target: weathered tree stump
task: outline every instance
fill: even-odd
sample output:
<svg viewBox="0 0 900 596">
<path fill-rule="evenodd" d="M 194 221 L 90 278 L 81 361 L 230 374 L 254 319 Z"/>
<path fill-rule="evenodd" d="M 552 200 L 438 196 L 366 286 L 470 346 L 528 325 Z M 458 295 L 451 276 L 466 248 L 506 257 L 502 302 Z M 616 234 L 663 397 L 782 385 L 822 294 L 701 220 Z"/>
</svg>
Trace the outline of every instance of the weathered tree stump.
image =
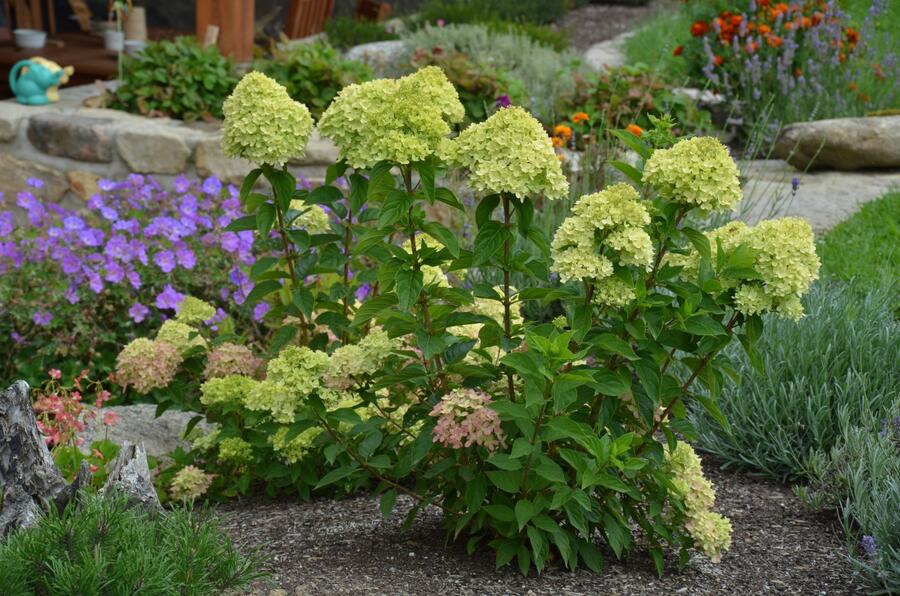
<svg viewBox="0 0 900 596">
<path fill-rule="evenodd" d="M 38 428 L 30 397 L 28 384 L 19 380 L 0 394 L 0 500 L 0 539 L 14 528 L 31 526 L 38 520 L 43 502 L 55 499 L 66 487 L 66 482 L 57 468 Z"/>
<path fill-rule="evenodd" d="M 90 484 L 92 472 L 84 461 L 76 478 L 69 486 L 56 466 L 39 430 L 29 394 L 29 385 L 19 380 L 0 394 L 0 541 L 13 529 L 35 525 L 45 507 L 56 506 L 60 511 L 77 496 L 81 488 Z M 112 464 L 106 484 L 100 492 L 104 495 L 115 493 L 126 495 L 130 504 L 157 510 L 162 509 L 151 480 L 146 454 L 144 447 L 126 442 Z"/>
</svg>

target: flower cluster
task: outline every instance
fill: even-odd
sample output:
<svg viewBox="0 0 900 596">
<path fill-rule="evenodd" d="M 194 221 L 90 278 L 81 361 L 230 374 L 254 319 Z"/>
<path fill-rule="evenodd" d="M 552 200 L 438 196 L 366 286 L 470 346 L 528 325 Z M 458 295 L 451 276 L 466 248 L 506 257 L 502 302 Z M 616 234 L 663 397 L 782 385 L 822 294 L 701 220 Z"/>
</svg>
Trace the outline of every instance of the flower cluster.
<svg viewBox="0 0 900 596">
<path fill-rule="evenodd" d="M 834 0 L 808 0 L 775 3 L 768 0 L 755 0 L 748 3 L 732 2 L 733 10 L 714 11 L 716 3 L 695 3 L 695 20 L 689 28 L 693 39 L 684 46 L 677 47 L 674 53 L 685 58 L 692 76 L 734 100 L 741 101 L 744 119 L 756 123 L 763 115 L 767 121 L 786 122 L 810 119 L 811 113 L 818 119 L 894 106 L 898 93 L 896 86 L 890 84 L 900 72 L 896 47 L 889 33 L 879 42 L 879 22 L 889 3 L 883 0 L 873 1 L 860 30 L 851 26 L 849 17 Z M 888 50 L 882 52 L 878 46 L 883 44 Z"/>
<path fill-rule="evenodd" d="M 101 418 L 100 414 L 104 403 L 110 399 L 111 393 L 103 387 L 102 382 L 89 379 L 87 370 L 83 371 L 75 378 L 71 387 L 65 386 L 60 382 L 62 375 L 58 369 L 51 369 L 48 373 L 50 380 L 36 390 L 33 404 L 38 428 L 44 436 L 45 443 L 50 447 L 61 446 L 81 446 L 83 438 L 76 436 L 91 422 L 100 418 L 105 425 L 114 425 L 118 418 L 114 412 L 108 410 Z M 83 396 L 89 392 L 95 395 L 92 404 L 86 403 Z"/>
<path fill-rule="evenodd" d="M 254 376 L 264 362 L 259 358 L 246 346 L 227 342 L 217 346 L 210 351 L 207 358 L 207 364 L 203 375 L 208 379 L 232 375 L 239 375 Z"/>
<path fill-rule="evenodd" d="M 328 366 L 329 370 L 325 379 L 325 384 L 331 389 L 346 390 L 353 386 L 363 378 L 380 370 L 391 353 L 402 345 L 399 339 L 391 339 L 383 329 L 376 329 L 371 331 L 356 344 L 350 344 L 339 347 L 331 354 Z"/>
<path fill-rule="evenodd" d="M 216 308 L 204 301 L 191 296 L 185 296 L 176 307 L 176 319 L 180 322 L 189 325 L 196 325 L 214 319 L 217 313 Z"/>
<path fill-rule="evenodd" d="M 439 419 L 433 430 L 433 441 L 455 449 L 477 445 L 492 451 L 504 445 L 504 435 L 500 425 L 499 415 L 488 406 L 493 402 L 489 394 L 473 389 L 455 389 L 441 399 L 431 411 L 430 415 Z"/>
<path fill-rule="evenodd" d="M 124 182 L 99 181 L 100 192 L 90 197 L 79 212 L 37 198 L 43 183 L 32 179 L 32 189 L 20 192 L 15 202 L 25 211 L 25 221 L 15 229 L 11 211 L 0 211 L 0 229 L 9 239 L 0 237 L 0 275 L 14 274 L 19 283 L 0 285 L 0 303 L 6 307 L 0 321 L 0 347 L 13 354 L 9 375 L 22 366 L 17 360 L 41 357 L 49 359 L 68 354 L 71 366 L 88 365 L 87 359 L 79 364 L 71 346 L 78 344 L 79 354 L 92 354 L 92 366 L 110 366 L 115 355 L 108 346 L 127 343 L 135 334 L 135 326 L 143 327 L 179 312 L 179 322 L 216 326 L 227 315 L 239 321 L 251 317 L 240 308 L 253 285 L 245 270 L 255 262 L 252 231 L 231 232 L 224 229 L 230 222 L 243 215 L 236 188 L 211 177 L 197 183 L 178 176 L 169 189 L 148 178 L 132 174 Z M 227 306 L 228 311 L 211 307 L 185 295 Z M 99 325 L 115 336 L 92 333 Z"/>
<path fill-rule="evenodd" d="M 450 124 L 462 122 L 464 109 L 453 86 L 446 78 L 440 68 L 431 65 L 401 79 L 383 79 L 346 86 L 324 113 L 319 123 L 320 133 L 334 141 L 345 161 L 355 168 L 369 167 L 382 160 L 403 164 L 421 161 L 434 154 L 439 145 L 451 132 Z"/>
<path fill-rule="evenodd" d="M 553 270 L 557 272 L 563 282 L 574 280 L 592 280 L 595 284 L 595 301 L 601 304 L 618 305 L 625 303 L 633 297 L 633 290 L 627 282 L 614 277 L 615 269 L 629 266 L 648 267 L 652 261 L 653 255 L 652 241 L 644 228 L 650 221 L 650 215 L 634 188 L 627 184 L 622 183 L 613 185 L 600 192 L 581 197 L 572 209 L 573 215 L 563 221 L 552 241 Z"/>
<path fill-rule="evenodd" d="M 259 164 L 281 165 L 293 157 L 302 157 L 313 126 L 312 118 L 306 106 L 291 99 L 286 89 L 274 80 L 259 72 L 251 72 L 244 76 L 223 104 L 224 124 L 222 147 L 224 154 L 236 157 L 242 157 Z"/>
<path fill-rule="evenodd" d="M 159 329 L 156 337 L 157 341 L 167 343 L 176 347 L 183 354 L 194 348 L 206 348 L 206 340 L 201 336 L 196 328 L 177 320 L 170 319 L 165 321 Z"/>
<path fill-rule="evenodd" d="M 115 379 L 123 387 L 132 386 L 138 393 L 145 394 L 154 389 L 159 389 L 167 387 L 173 379 L 182 361 L 182 356 L 179 348 L 172 344 L 162 341 L 156 341 L 145 338 L 137 338 L 125 346 L 118 356 Z"/>
<path fill-rule="evenodd" d="M 685 527 L 703 552 L 714 562 L 719 562 L 723 553 L 731 547 L 731 523 L 727 518 L 710 510 L 715 502 L 715 491 L 711 483 L 704 477 L 700 460 L 690 445 L 679 441 L 674 450 L 666 452 L 666 461 L 673 475 L 672 481 L 684 506 L 686 518 Z"/>
<path fill-rule="evenodd" d="M 568 192 L 568 182 L 564 175 L 550 139 L 539 122 L 530 114 L 519 106 L 500 109 L 484 122 L 469 126 L 455 139 L 442 145 L 442 155 L 449 163 L 468 169 L 468 181 L 475 190 L 485 194 L 506 193 L 522 198 L 543 194 L 547 198 L 554 199 L 566 196 Z"/>
<path fill-rule="evenodd" d="M 328 233 L 331 229 L 330 219 L 328 213 L 324 208 L 318 205 L 307 205 L 299 200 L 292 200 L 290 207 L 299 213 L 290 223 L 295 227 L 306 230 L 310 234 L 323 234 Z"/>
<path fill-rule="evenodd" d="M 753 315 L 774 312 L 786 318 L 797 320 L 804 314 L 800 299 L 809 289 L 818 276 L 820 261 L 815 251 L 814 235 L 808 221 L 798 217 L 788 217 L 780 219 L 766 220 L 751 228 L 737 220 L 705 233 L 712 247 L 719 245 L 728 254 L 742 244 L 755 252 L 753 267 L 759 279 L 742 280 L 722 279 L 723 288 L 734 288 L 735 309 L 747 315 Z M 683 267 L 683 276 L 694 280 L 698 273 L 700 256 L 695 250 L 686 255 L 671 255 L 666 259 L 670 265 Z"/>
<path fill-rule="evenodd" d="M 228 437 L 218 442 L 219 457 L 222 460 L 236 464 L 245 464 L 253 461 L 253 446 L 239 437 Z"/>
<path fill-rule="evenodd" d="M 295 412 L 305 398 L 322 386 L 323 378 L 329 370 L 329 358 L 326 353 L 311 350 L 305 347 L 289 346 L 280 352 L 278 356 L 267 364 L 267 376 L 265 380 L 254 384 L 245 397 L 244 404 L 248 409 L 268 412 L 276 422 L 289 423 L 293 421 Z"/>
<path fill-rule="evenodd" d="M 643 181 L 657 189 L 665 197 L 687 206 L 696 207 L 708 211 L 728 211 L 734 208 L 742 198 L 738 170 L 726 147 L 714 137 L 697 137 L 680 141 L 670 148 L 655 151 L 644 166 Z"/>
<path fill-rule="evenodd" d="M 188 465 L 177 472 L 171 481 L 169 487 L 169 493 L 172 499 L 178 501 L 192 501 L 204 495 L 210 487 L 213 476 L 192 465 Z"/>
</svg>

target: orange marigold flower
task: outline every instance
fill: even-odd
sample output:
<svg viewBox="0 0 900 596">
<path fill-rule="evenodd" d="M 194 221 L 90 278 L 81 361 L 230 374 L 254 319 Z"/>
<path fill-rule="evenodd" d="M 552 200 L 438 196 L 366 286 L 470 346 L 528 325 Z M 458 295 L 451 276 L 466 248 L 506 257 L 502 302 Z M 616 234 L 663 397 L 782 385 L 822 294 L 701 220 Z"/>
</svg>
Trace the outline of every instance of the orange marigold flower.
<svg viewBox="0 0 900 596">
<path fill-rule="evenodd" d="M 846 35 L 849 43 L 854 44 L 858 43 L 859 39 L 859 32 L 852 28 L 848 28 L 846 31 Z"/>
<path fill-rule="evenodd" d="M 794 73 L 796 77 L 801 77 L 803 74 L 803 70 L 800 68 L 795 68 L 795 69 Z"/>
<path fill-rule="evenodd" d="M 572 130 L 569 126 L 560 124 L 562 125 L 557 125 L 554 129 L 554 135 L 562 138 L 567 141 L 571 139 L 572 135 Z"/>
<path fill-rule="evenodd" d="M 804 16 L 801 21 L 803 29 L 804 28 L 808 28 L 811 26 L 812 22 L 813 21 L 809 18 L 811 17 Z"/>
<path fill-rule="evenodd" d="M 676 56 L 681 56 L 683 52 L 683 48 L 684 49 L 682 45 L 678 45 L 680 46 L 675 47 L 673 51 L 673 55 Z"/>
<path fill-rule="evenodd" d="M 869 102 L 871 98 L 867 95 L 859 92 L 858 97 L 862 102 L 867 103 Z"/>
<path fill-rule="evenodd" d="M 577 124 L 581 122 L 585 122 L 590 120 L 590 116 L 584 112 L 576 112 L 572 117 L 573 123 Z"/>
<path fill-rule="evenodd" d="M 758 3 L 760 7 L 765 8 L 769 6 L 770 4 L 770 0 L 759 0 L 759 3 Z"/>
<path fill-rule="evenodd" d="M 626 126 L 626 130 L 630 132 L 636 136 L 641 137 L 644 131 L 641 127 L 633 123 Z"/>
<path fill-rule="evenodd" d="M 780 36 L 774 35 L 776 36 L 771 36 L 767 37 L 767 43 L 772 47 L 779 47 L 783 44 L 783 40 Z"/>
<path fill-rule="evenodd" d="M 724 63 L 724 59 L 723 57 L 719 55 L 715 55 L 713 59 L 713 61 L 716 66 L 720 66 Z"/>
<path fill-rule="evenodd" d="M 771 27 L 767 26 L 769 25 L 762 24 L 758 26 L 758 31 L 760 35 L 766 35 L 771 32 Z"/>
<path fill-rule="evenodd" d="M 758 42 L 754 41 L 752 41 L 746 45 L 746 51 L 749 53 L 753 53 L 757 51 L 759 47 L 759 46 Z"/>
<path fill-rule="evenodd" d="M 692 36 L 697 37 L 701 36 L 707 33 L 708 29 L 708 24 L 703 21 L 696 21 L 691 26 L 691 32 Z"/>
<path fill-rule="evenodd" d="M 552 136 L 551 140 L 553 147 L 557 148 L 561 148 L 565 146 L 565 140 L 557 136 Z"/>
<path fill-rule="evenodd" d="M 784 26 L 785 30 L 789 31 L 793 29 L 794 24 L 793 23 L 789 21 L 789 22 L 784 23 Z"/>
<path fill-rule="evenodd" d="M 731 16 L 730 21 L 731 25 L 735 27 L 739 26 L 742 22 L 743 20 L 743 16 L 741 15 L 735 15 Z"/>
</svg>

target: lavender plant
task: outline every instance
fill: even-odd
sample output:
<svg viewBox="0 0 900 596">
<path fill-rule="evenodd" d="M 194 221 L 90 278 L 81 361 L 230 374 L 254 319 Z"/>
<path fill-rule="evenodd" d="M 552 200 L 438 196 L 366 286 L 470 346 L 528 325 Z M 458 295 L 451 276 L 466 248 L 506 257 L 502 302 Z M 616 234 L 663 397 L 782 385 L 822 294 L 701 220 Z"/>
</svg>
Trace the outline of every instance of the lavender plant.
<svg viewBox="0 0 900 596">
<path fill-rule="evenodd" d="M 230 224 L 230 229 L 254 230 L 274 254 L 254 265 L 248 302 L 266 301 L 281 325 L 266 353 L 264 374 L 256 355 L 232 346 L 222 355 L 226 339 L 196 325 L 189 316 L 121 357 L 153 359 L 151 350 L 175 350 L 191 370 L 207 376 L 193 403 L 219 428 L 195 441 L 191 464 L 222 477 L 211 482 L 227 495 L 254 490 L 289 490 L 304 495 L 369 486 L 381 495 L 382 512 L 390 513 L 400 492 L 415 499 L 408 521 L 429 504 L 442 508 L 449 537 L 495 552 L 498 567 L 515 560 L 524 574 L 555 559 L 567 567 L 602 568 L 601 540 L 620 558 L 641 543 L 662 573 L 667 549 L 677 551 L 683 564 L 693 547 L 718 562 L 731 543 L 731 522 L 714 511 L 715 494 L 690 446 L 678 437 L 694 436 L 685 406 L 695 402 L 725 424 L 715 400 L 729 366 L 723 350 L 736 336 L 751 355 L 766 311 L 794 320 L 803 315 L 799 300 L 818 273 L 810 225 L 794 217 L 750 227 L 734 224 L 704 233 L 688 225 L 692 215 L 732 209 L 741 198 L 737 169 L 723 145 L 711 138 L 691 139 L 655 148 L 624 132 L 621 137 L 642 156 L 637 166 L 620 166 L 632 180 L 580 198 L 552 241 L 533 225 L 535 210 L 567 194 L 567 184 L 550 140 L 537 120 L 521 108 L 504 108 L 449 140 L 453 125 L 465 116 L 456 92 L 439 68 L 428 67 L 410 76 L 349 86 L 340 93 L 318 123 L 320 134 L 334 140 L 342 156 L 320 188 L 304 191 L 281 164 L 303 151 L 307 129 L 305 112 L 275 83 L 258 74 L 247 75 L 226 104 L 225 153 L 256 158 L 260 166 L 247 177 L 239 197 L 248 214 Z M 469 246 L 426 213 L 437 202 L 463 212 L 465 207 L 435 180 L 448 169 L 460 169 L 477 196 L 475 241 Z M 563 313 L 551 322 L 524 322 L 522 304 L 559 302 Z M 325 206 L 335 215 L 325 233 L 310 233 L 297 222 Z M 500 283 L 458 283 L 468 270 L 494 273 Z M 533 287 L 513 287 L 512 273 L 534 282 Z M 515 239 L 534 245 L 535 251 L 513 252 Z M 271 194 L 254 191 L 261 178 L 271 183 Z M 343 175 L 350 185 L 345 191 L 332 183 Z M 548 289 L 551 273 L 563 283 Z"/>
</svg>

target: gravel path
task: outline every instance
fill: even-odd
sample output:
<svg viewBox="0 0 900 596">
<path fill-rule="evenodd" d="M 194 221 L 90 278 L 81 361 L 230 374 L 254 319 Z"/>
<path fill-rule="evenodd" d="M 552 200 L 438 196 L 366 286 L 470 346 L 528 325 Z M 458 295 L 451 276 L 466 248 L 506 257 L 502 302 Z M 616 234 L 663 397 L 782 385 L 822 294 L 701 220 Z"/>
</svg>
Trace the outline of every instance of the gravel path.
<svg viewBox="0 0 900 596">
<path fill-rule="evenodd" d="M 635 6 L 608 4 L 587 4 L 582 7 L 567 12 L 559 26 L 568 32 L 573 46 L 577 50 L 583 52 L 596 43 L 611 39 L 636 27 L 639 23 L 655 13 L 678 4 L 676 0 L 653 0 L 647 6 Z"/>
<path fill-rule="evenodd" d="M 250 593 L 259 594 L 506 594 L 739 595 L 750 594 L 861 594 L 846 559 L 835 520 L 804 512 L 789 488 L 741 474 L 710 469 L 706 472 L 717 487 L 718 509 L 732 518 L 734 533 L 732 549 L 717 566 L 697 555 L 681 573 L 674 568 L 660 580 L 649 558 L 638 553 L 627 562 L 617 562 L 609 553 L 604 573 L 596 574 L 583 570 L 572 573 L 549 567 L 542 575 L 525 578 L 510 568 L 495 572 L 491 553 L 479 552 L 469 559 L 461 545 L 446 545 L 437 511 L 421 514 L 409 531 L 401 530 L 402 515 L 396 512 L 387 521 L 380 517 L 377 499 L 363 496 L 339 501 L 323 500 L 310 503 L 232 503 L 222 507 L 227 526 L 240 544 L 259 548 L 271 558 L 272 581 Z M 398 501 L 398 511 L 409 507 L 409 502 Z"/>
</svg>

